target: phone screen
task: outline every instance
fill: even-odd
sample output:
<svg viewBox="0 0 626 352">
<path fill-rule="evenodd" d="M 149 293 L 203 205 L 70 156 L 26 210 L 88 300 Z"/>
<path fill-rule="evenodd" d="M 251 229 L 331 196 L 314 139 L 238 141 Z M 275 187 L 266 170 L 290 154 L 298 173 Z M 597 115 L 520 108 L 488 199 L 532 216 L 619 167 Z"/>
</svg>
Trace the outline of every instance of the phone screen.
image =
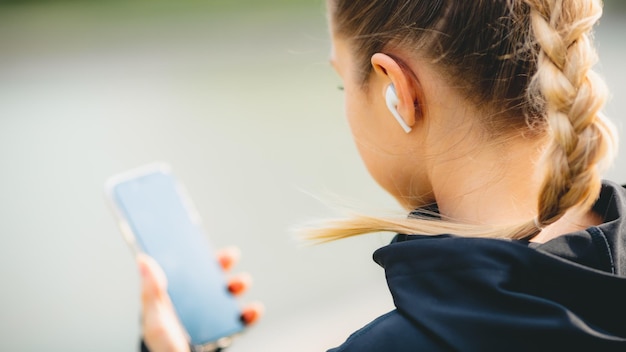
<svg viewBox="0 0 626 352">
<path fill-rule="evenodd" d="M 168 281 L 168 292 L 182 324 L 189 335 L 191 345 L 202 345 L 214 342 L 237 333 L 244 329 L 240 317 L 241 313 L 236 301 L 228 291 L 225 276 L 216 258 L 189 199 L 181 186 L 168 171 L 161 169 L 148 172 L 138 173 L 129 177 L 117 177 L 115 181 L 109 184 L 109 194 L 121 217 L 128 227 L 136 244 L 141 250 L 155 259 L 162 266 Z"/>
</svg>

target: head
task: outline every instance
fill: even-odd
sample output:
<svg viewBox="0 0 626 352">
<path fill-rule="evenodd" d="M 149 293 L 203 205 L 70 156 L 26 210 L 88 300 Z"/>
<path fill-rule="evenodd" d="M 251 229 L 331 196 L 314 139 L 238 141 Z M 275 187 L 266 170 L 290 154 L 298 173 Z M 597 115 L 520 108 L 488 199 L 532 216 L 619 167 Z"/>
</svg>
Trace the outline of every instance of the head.
<svg viewBox="0 0 626 352">
<path fill-rule="evenodd" d="M 563 0 L 327 0 L 335 54 L 335 66 L 344 80 L 348 118 L 361 153 L 370 172 L 381 185 L 399 199 L 411 199 L 408 207 L 435 201 L 427 165 L 431 166 L 440 158 L 460 157 L 454 150 L 460 143 L 471 144 L 478 148 L 505 148 L 522 144 L 514 143 L 522 138 L 542 147 L 541 157 L 535 163 L 541 174 L 536 218 L 507 231 L 509 237 L 525 237 L 556 221 L 573 207 L 590 207 L 598 193 L 600 185 L 599 165 L 611 158 L 616 142 L 612 129 L 601 113 L 606 95 L 603 84 L 590 69 L 597 60 L 591 41 L 591 29 L 601 15 L 601 2 L 594 0 L 569 1 Z M 398 127 L 393 131 L 374 116 L 389 115 L 382 101 L 390 84 L 394 85 L 398 98 L 397 110 L 406 124 L 414 127 L 408 135 Z M 442 104 L 441 95 L 455 98 Z M 424 155 L 422 159 L 415 159 L 417 153 Z"/>
</svg>

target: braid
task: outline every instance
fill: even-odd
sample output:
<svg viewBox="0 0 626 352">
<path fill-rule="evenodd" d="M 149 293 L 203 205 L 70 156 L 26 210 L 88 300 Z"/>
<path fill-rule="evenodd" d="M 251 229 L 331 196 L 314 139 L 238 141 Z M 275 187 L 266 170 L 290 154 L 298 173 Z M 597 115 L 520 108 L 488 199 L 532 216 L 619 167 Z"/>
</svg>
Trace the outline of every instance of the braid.
<svg viewBox="0 0 626 352">
<path fill-rule="evenodd" d="M 539 199 L 537 225 L 543 227 L 553 223 L 563 216 L 568 209 L 577 206 L 587 209 L 592 205 L 598 195 L 601 186 L 599 164 L 611 158 L 617 142 L 611 127 L 600 111 L 606 102 L 607 92 L 603 82 L 591 69 L 598 59 L 591 40 L 591 31 L 602 12 L 600 1 L 592 0 L 573 1 L 569 0 L 525 0 L 530 7 L 531 25 L 539 52 L 536 72 L 529 88 L 529 99 L 533 104 L 542 106 L 551 140 L 545 152 L 543 161 L 546 171 Z"/>
</svg>

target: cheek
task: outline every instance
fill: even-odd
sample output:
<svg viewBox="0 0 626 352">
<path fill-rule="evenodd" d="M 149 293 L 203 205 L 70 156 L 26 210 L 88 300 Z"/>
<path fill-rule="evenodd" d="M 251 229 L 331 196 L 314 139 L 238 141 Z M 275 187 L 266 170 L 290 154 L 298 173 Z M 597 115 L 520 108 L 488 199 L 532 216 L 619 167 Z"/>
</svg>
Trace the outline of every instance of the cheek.
<svg viewBox="0 0 626 352">
<path fill-rule="evenodd" d="M 344 112 L 348 123 L 351 130 L 353 134 L 359 129 L 359 123 L 360 117 L 363 113 L 361 110 L 362 104 L 359 104 L 359 99 L 352 94 L 346 86 L 344 94 L 345 94 L 344 101 Z"/>
<path fill-rule="evenodd" d="M 413 205 L 406 204 L 407 198 L 428 193 L 429 187 L 426 176 L 422 172 L 424 168 L 419 166 L 425 161 L 419 153 L 411 153 L 412 148 L 400 141 L 405 136 L 403 131 L 391 120 L 391 124 L 383 118 L 390 117 L 386 113 L 386 107 L 368 105 L 368 98 L 357 95 L 345 94 L 345 112 L 356 146 L 361 158 L 369 173 L 377 183 L 391 195 L 397 199 L 404 205 L 408 207 Z M 413 138 L 417 137 L 414 133 Z"/>
<path fill-rule="evenodd" d="M 373 131 L 377 131 L 374 122 L 375 118 L 370 107 L 363 103 L 367 101 L 361 97 L 350 93 L 346 90 L 345 103 L 345 114 L 355 143 L 361 157 L 371 174 L 376 178 L 373 166 L 375 162 L 375 151 L 379 149 L 377 137 Z"/>
<path fill-rule="evenodd" d="M 398 185 L 392 186 L 395 182 L 392 179 L 398 176 L 394 171 L 399 165 L 399 161 L 394 155 L 394 151 L 390 150 L 386 131 L 380 123 L 379 118 L 381 113 L 375 107 L 365 104 L 368 100 L 362 97 L 348 94 L 346 94 L 345 101 L 345 114 L 356 146 L 361 158 L 369 173 L 379 185 L 392 194 L 398 191 Z"/>
<path fill-rule="evenodd" d="M 381 126 L 379 117 L 381 113 L 377 109 L 375 105 L 370 103 L 371 100 L 363 93 L 357 90 L 346 89 L 345 100 L 345 113 L 350 129 L 357 144 L 366 144 L 373 148 L 379 148 L 384 145 L 384 126 Z"/>
</svg>

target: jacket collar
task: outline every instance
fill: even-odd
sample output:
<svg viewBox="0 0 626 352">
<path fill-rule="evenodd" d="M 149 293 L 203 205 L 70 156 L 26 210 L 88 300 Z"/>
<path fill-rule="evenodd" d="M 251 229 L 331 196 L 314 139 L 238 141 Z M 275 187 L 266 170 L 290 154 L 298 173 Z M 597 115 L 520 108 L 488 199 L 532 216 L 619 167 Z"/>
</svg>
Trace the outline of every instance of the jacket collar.
<svg viewBox="0 0 626 352">
<path fill-rule="evenodd" d="M 626 342 L 626 304 L 622 303 L 626 295 L 625 238 L 624 211 L 626 207 L 626 198 L 623 188 L 606 181 L 594 209 L 605 216 L 603 224 L 586 230 L 562 236 L 544 244 L 529 246 L 526 242 L 491 239 L 464 238 L 451 235 L 428 236 L 416 235 L 400 235 L 389 245 L 374 252 L 374 260 L 385 269 L 388 284 L 398 311 L 417 324 L 428 327 L 434 335 L 444 336 L 455 333 L 461 349 L 464 342 L 475 340 L 475 336 L 484 336 L 484 329 L 489 329 L 491 334 L 504 336 L 521 333 L 558 341 L 558 335 L 567 334 L 574 343 L 595 340 L 619 342 L 622 347 Z"/>
</svg>

